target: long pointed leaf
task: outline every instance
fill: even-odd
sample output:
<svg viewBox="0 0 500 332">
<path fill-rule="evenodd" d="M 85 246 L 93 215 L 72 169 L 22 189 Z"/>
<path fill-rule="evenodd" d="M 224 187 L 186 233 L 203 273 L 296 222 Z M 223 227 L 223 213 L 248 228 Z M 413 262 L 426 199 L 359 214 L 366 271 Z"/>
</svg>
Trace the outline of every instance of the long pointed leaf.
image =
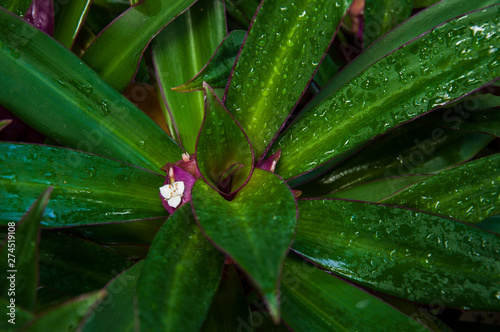
<svg viewBox="0 0 500 332">
<path fill-rule="evenodd" d="M 198 331 L 202 325 L 218 285 L 224 261 L 224 256 L 214 248 L 201 232 L 195 223 L 190 204 L 186 204 L 175 211 L 158 232 L 148 254 L 140 277 L 138 282 L 137 297 L 141 329 L 148 331 Z"/>
<path fill-rule="evenodd" d="M 92 68 L 107 82 L 117 90 L 123 91 L 133 78 L 137 70 L 138 64 L 144 50 L 152 39 L 162 28 L 192 5 L 197 0 L 175 0 L 166 2 L 162 0 L 145 0 L 133 6 L 122 14 L 115 20 L 100 34 L 83 54 L 82 60 Z"/>
<path fill-rule="evenodd" d="M 313 109 L 308 109 L 278 140 L 271 152 L 282 149 L 282 158 L 276 171 L 286 179 L 292 178 L 316 168 L 337 156 L 390 129 L 438 107 L 463 97 L 500 76 L 500 52 L 497 47 L 500 36 L 497 22 L 500 15 L 497 5 L 468 14 L 438 27 L 380 60 L 319 104 Z M 475 32 L 475 26 L 481 26 L 481 32 Z M 309 142 L 305 148 L 303 142 Z"/>
<path fill-rule="evenodd" d="M 92 3 L 92 0 L 72 0 L 64 4 L 60 4 L 56 1 L 57 5 L 56 6 L 57 10 L 55 13 L 55 23 L 54 38 L 70 50 L 72 47 L 77 35 L 81 28 Z"/>
<path fill-rule="evenodd" d="M 425 331 L 426 329 L 422 326 L 386 303 L 354 286 L 303 261 L 295 255 L 291 254 L 286 260 L 283 275 L 283 289 L 282 293 L 283 309 L 283 317 L 286 324 L 296 331 L 371 331 L 375 330 L 384 331 Z"/>
<path fill-rule="evenodd" d="M 442 172 L 428 179 L 407 188 L 382 201 L 384 203 L 414 208 L 453 218 L 470 223 L 476 223 L 500 212 L 500 152 L 489 157 L 485 157 Z"/>
<path fill-rule="evenodd" d="M 292 193 L 283 181 L 272 173 L 259 169 L 255 169 L 249 182 L 240 190 L 232 201 L 227 201 L 202 180 L 198 180 L 193 188 L 193 206 L 198 223 L 208 237 L 222 250 L 231 256 L 238 265 L 247 273 L 266 302 L 274 320 L 279 319 L 280 311 L 278 299 L 281 267 L 294 235 L 297 214 L 295 201 Z"/>
<path fill-rule="evenodd" d="M 3 42 L 3 48 L 0 52 L 0 103 L 28 124 L 58 143 L 74 148 L 114 158 L 156 171 L 168 162 L 174 162 L 180 159 L 182 151 L 161 128 L 130 102 L 104 82 L 100 77 L 68 50 L 47 35 L 39 31 L 28 23 L 0 8 L 0 38 Z"/>
<path fill-rule="evenodd" d="M 8 295 L 15 299 L 15 304 L 33 312 L 35 305 L 35 301 L 38 278 L 38 272 L 37 257 L 39 233 L 39 223 L 53 188 L 47 188 L 40 196 L 17 224 L 9 223 L 9 230 L 5 244 L 0 251 L 0 267 L 7 272 L 7 278 L 3 278 L 0 283 L 0 291 L 3 296 Z M 10 287 L 13 281 L 16 287 Z M 10 278 L 12 275 L 14 279 Z"/>
<path fill-rule="evenodd" d="M 32 1 L 33 0 L 0 0 L 0 6 L 3 7 L 8 10 L 21 17 L 23 17 L 24 16 Z"/>
<path fill-rule="evenodd" d="M 42 219 L 42 224 L 52 227 L 133 220 L 167 216 L 158 194 L 158 189 L 164 183 L 164 177 L 134 166 L 101 157 L 72 150 L 38 145 L 1 143 L 0 148 L 0 193 L 5 204 L 0 214 L 0 221 L 4 224 L 8 221 L 17 221 L 38 196 L 39 192 L 48 186 L 54 186 L 54 192 Z"/>
<path fill-rule="evenodd" d="M 322 59 L 347 8 L 350 1 L 346 0 L 332 1 L 325 1 L 306 0 L 298 2 L 289 0 L 285 1 L 266 0 L 261 3 L 260 9 L 253 22 L 236 64 L 226 93 L 225 104 L 228 109 L 236 118 L 250 138 L 257 160 L 261 157 L 266 148 L 271 142 L 297 103 Z"/>
<path fill-rule="evenodd" d="M 500 299 L 497 287 L 500 273 L 500 261 L 497 256 L 500 249 L 500 237 L 473 227 L 436 216 L 416 211 L 367 203 L 320 199 L 299 201 L 300 215 L 297 234 L 293 249 L 323 267 L 339 275 L 386 294 L 421 303 L 432 304 L 439 299 L 449 306 L 456 306 L 487 310 L 500 308 Z"/>
<path fill-rule="evenodd" d="M 7 308 L 8 312 L 6 312 L 6 317 L 0 321 L 0 330 L 6 332 L 17 332 L 30 321 L 35 317 L 32 313 L 12 304 L 9 299 L 0 298 L 0 306 L 3 308 Z M 10 307 L 15 307 L 14 312 L 10 312 Z"/>
<path fill-rule="evenodd" d="M 189 153 L 194 153 L 198 134 L 203 119 L 204 109 L 204 97 L 202 92 L 185 94 L 170 89 L 184 83 L 198 73 L 208 61 L 226 34 L 225 14 L 223 0 L 200 0 L 160 32 L 154 39 L 151 46 L 153 61 L 162 98 L 161 102 L 165 116 L 170 122 L 170 130 L 178 136 L 178 140 Z"/>
</svg>

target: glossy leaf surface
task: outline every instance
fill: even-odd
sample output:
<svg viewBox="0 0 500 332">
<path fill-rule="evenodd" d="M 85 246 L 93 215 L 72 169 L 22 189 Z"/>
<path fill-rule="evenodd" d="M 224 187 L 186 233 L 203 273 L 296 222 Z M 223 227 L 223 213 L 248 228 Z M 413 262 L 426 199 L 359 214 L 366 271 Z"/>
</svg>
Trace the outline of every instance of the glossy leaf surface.
<svg viewBox="0 0 500 332">
<path fill-rule="evenodd" d="M 105 288 L 106 292 L 106 296 L 103 300 L 94 310 L 94 314 L 90 316 L 88 320 L 84 323 L 82 332 L 105 331 L 134 332 L 137 325 L 135 304 L 136 286 L 145 261 L 140 261 L 119 275 L 108 284 Z"/>
<path fill-rule="evenodd" d="M 137 70 L 138 64 L 144 50 L 152 39 L 161 29 L 193 4 L 197 0 L 175 0 L 166 2 L 162 0 L 148 0 L 136 4 L 123 13 L 106 28 L 89 47 L 82 56 L 82 60 L 92 68 L 107 82 L 117 90 L 123 91 L 133 78 Z"/>
<path fill-rule="evenodd" d="M 470 223 L 476 223 L 500 212 L 500 152 L 489 157 L 485 157 L 442 172 L 424 181 L 407 188 L 384 200 L 384 203 L 413 208 L 434 213 Z"/>
<path fill-rule="evenodd" d="M 207 64 L 202 68 L 200 72 L 186 83 L 175 88 L 175 91 L 183 92 L 199 90 L 203 89 L 203 82 L 205 82 L 213 88 L 225 88 L 227 84 L 230 74 L 247 32 L 243 30 L 233 30 L 227 35 L 219 46 L 216 52 Z"/>
<path fill-rule="evenodd" d="M 0 252 L 0 266 L 7 274 L 0 283 L 1 295 L 6 296 L 14 291 L 15 304 L 27 310 L 33 311 L 35 307 L 35 302 L 38 279 L 37 253 L 38 249 L 39 227 L 39 223 L 53 188 L 47 188 L 40 196 L 16 225 L 15 230 L 7 235 L 6 241 Z M 15 279 L 9 279 L 10 273 L 14 273 Z M 11 284 L 13 280 L 16 286 L 12 289 Z"/>
<path fill-rule="evenodd" d="M 165 217 L 167 215 L 158 196 L 158 188 L 162 186 L 164 177 L 134 166 L 94 155 L 67 149 L 39 145 L 0 143 L 0 162 L 2 166 L 0 172 L 0 192 L 6 204 L 0 213 L 0 222 L 16 221 L 36 199 L 41 191 L 49 186 L 54 186 L 52 197 L 41 221 L 43 225 L 51 227 L 134 220 L 140 219 Z"/>
<path fill-rule="evenodd" d="M 217 250 L 203 235 L 196 224 L 189 203 L 177 210 L 164 224 L 158 232 L 146 258 L 142 272 L 138 282 L 137 297 L 141 329 L 149 331 L 198 331 L 202 325 L 216 291 L 224 262 L 224 255 Z"/>
<path fill-rule="evenodd" d="M 255 151 L 256 159 L 260 159 L 264 151 L 280 129 L 306 88 L 323 57 L 350 2 L 346 0 L 330 1 L 319 0 L 289 1 L 266 0 L 262 2 L 234 68 L 225 98 L 225 105 L 238 121 L 249 137 Z"/>
<path fill-rule="evenodd" d="M 22 330 L 28 332 L 51 331 L 66 331 L 71 329 L 77 327 L 84 317 L 89 314 L 92 307 L 97 303 L 103 299 L 106 294 L 104 290 L 91 293 L 80 296 L 53 309 L 51 309 L 43 313 L 31 324 L 25 329 Z"/>
<path fill-rule="evenodd" d="M 266 302 L 274 320 L 278 319 L 280 314 L 278 301 L 279 279 L 282 264 L 294 236 L 297 213 L 295 200 L 292 193 L 283 181 L 271 172 L 255 169 L 249 182 L 240 190 L 232 201 L 227 201 L 203 181 L 198 180 L 193 189 L 193 205 L 196 217 L 201 228 L 216 246 L 231 256 L 234 261 L 247 273 Z"/>
<path fill-rule="evenodd" d="M 54 38 L 70 50 L 71 48 L 90 8 L 92 1 L 90 0 L 72 0 L 65 3 L 61 3 L 57 2 L 57 10 L 55 13 L 55 23 Z"/>
<path fill-rule="evenodd" d="M 131 265 L 130 261 L 110 250 L 84 240 L 51 231 L 43 231 L 41 237 L 39 251 L 39 266 L 40 278 L 39 285 L 43 288 L 49 288 L 54 293 L 60 296 L 69 295 L 77 295 L 103 288 L 108 282 L 118 274 Z M 37 303 L 37 308 L 41 305 L 44 303 Z"/>
<path fill-rule="evenodd" d="M 377 39 L 391 30 L 410 16 L 413 8 L 413 0 L 365 0 L 363 34 L 363 47 L 365 48 L 371 44 Z"/>
<path fill-rule="evenodd" d="M 371 202 L 377 202 L 409 186 L 422 181 L 432 176 L 431 173 L 427 175 L 417 175 L 403 176 L 381 179 L 370 182 L 339 191 L 323 196 L 326 198 L 336 198 L 356 200 Z"/>
<path fill-rule="evenodd" d="M 469 160 L 494 138 L 489 135 L 459 132 L 431 124 L 416 123 L 417 120 L 410 124 L 402 126 L 384 135 L 358 152 L 315 179 L 305 184 L 295 188 L 303 191 L 303 197 L 317 197 L 361 184 L 380 179 L 416 174 L 427 174 L 436 173 Z M 423 122 L 427 116 L 421 118 Z"/>
<path fill-rule="evenodd" d="M 30 5 L 32 1 L 33 0 L 0 0 L 0 6 L 8 10 L 21 17 L 23 17 Z"/>
<path fill-rule="evenodd" d="M 285 261 L 283 273 L 282 301 L 283 305 L 283 317 L 288 326 L 297 331 L 367 331 L 371 330 L 390 331 L 425 331 L 425 328 L 398 311 L 386 303 L 339 278 L 315 267 L 291 253 Z"/>
<path fill-rule="evenodd" d="M 108 85 L 93 71 L 68 50 L 48 36 L 21 19 L 0 9 L 0 38 L 4 44 L 0 54 L 0 103 L 25 122 L 55 141 L 66 146 L 98 154 L 131 163 L 157 172 L 165 163 L 179 161 L 182 151 L 162 129 L 129 101 Z"/>
<path fill-rule="evenodd" d="M 184 83 L 197 74 L 209 60 L 226 34 L 225 14 L 223 0 L 200 0 L 161 31 L 154 39 L 151 46 L 154 66 L 162 97 L 161 101 L 165 116 L 170 121 L 169 126 L 172 133 L 176 133 L 177 139 L 189 153 L 194 153 L 198 134 L 203 119 L 204 109 L 204 97 L 203 92 L 185 94 L 170 89 Z"/>
<path fill-rule="evenodd" d="M 500 52 L 497 47 L 500 39 L 499 27 L 496 22 L 500 20 L 498 5 L 474 12 L 440 26 L 378 61 L 315 107 L 304 112 L 298 121 L 290 126 L 271 151 L 282 150 L 282 162 L 278 164 L 277 173 L 287 179 L 292 178 L 318 167 L 335 157 L 392 128 L 440 106 L 447 104 L 470 93 L 500 76 Z M 481 37 L 474 32 L 475 26 L 481 26 Z M 309 142 L 306 149 L 303 142 Z"/>
<path fill-rule="evenodd" d="M 372 45 L 342 70 L 342 74 L 337 76 L 307 105 L 305 109 L 311 109 L 315 107 L 324 99 L 332 94 L 375 62 L 395 50 L 439 25 L 465 14 L 485 7 L 497 4 L 498 0 L 472 0 L 468 1 L 456 0 L 439 1 L 439 3 L 413 16 Z"/>
<path fill-rule="evenodd" d="M 498 283 L 500 270 L 500 237 L 467 225 L 422 212 L 374 204 L 336 200 L 300 200 L 299 204 L 300 212 L 297 234 L 293 249 L 319 265 L 339 275 L 386 294 L 421 303 L 432 304 L 437 299 L 445 302 L 447 306 L 465 307 L 481 310 L 496 309 L 500 308 L 500 297 L 494 284 Z"/>
<path fill-rule="evenodd" d="M 227 193 L 231 193 L 237 190 L 247 181 L 251 174 L 253 167 L 253 152 L 248 138 L 234 118 L 221 103 L 215 93 L 209 86 L 205 84 L 205 97 L 206 109 L 203 124 L 198 138 L 197 147 L 197 161 L 199 169 L 204 178 L 209 182 L 214 189 L 220 187 L 221 181 L 228 175 L 226 171 L 235 171 L 232 175 L 232 185 Z M 236 164 L 244 166 L 241 168 L 232 166 Z"/>
</svg>

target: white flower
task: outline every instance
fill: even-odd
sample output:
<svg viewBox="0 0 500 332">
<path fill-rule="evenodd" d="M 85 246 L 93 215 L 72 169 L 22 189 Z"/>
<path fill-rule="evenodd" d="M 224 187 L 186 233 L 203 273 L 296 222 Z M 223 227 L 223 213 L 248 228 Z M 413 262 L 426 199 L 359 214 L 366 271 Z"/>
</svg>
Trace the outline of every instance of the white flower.
<svg viewBox="0 0 500 332">
<path fill-rule="evenodd" d="M 181 199 L 183 195 L 185 189 L 184 182 L 182 181 L 176 181 L 178 182 L 173 182 L 173 184 L 167 184 L 159 188 L 160 192 L 163 197 L 167 202 L 170 207 L 176 208 L 181 203 Z"/>
</svg>

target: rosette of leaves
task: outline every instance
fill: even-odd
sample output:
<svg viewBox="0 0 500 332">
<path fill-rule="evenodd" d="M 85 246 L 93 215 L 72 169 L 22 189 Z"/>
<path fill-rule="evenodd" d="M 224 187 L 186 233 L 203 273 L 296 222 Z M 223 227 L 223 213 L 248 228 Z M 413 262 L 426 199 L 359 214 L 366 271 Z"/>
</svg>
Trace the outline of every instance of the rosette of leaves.
<svg viewBox="0 0 500 332">
<path fill-rule="evenodd" d="M 124 1 L 38 1 L 2 0 L 0 11 L 0 102 L 11 114 L 47 137 L 45 145 L 10 142 L 0 143 L 1 220 L 6 240 L 1 252 L 2 269 L 16 275 L 15 296 L 7 279 L 1 280 L 3 308 L 12 304 L 16 324 L 1 321 L 5 331 L 216 331 L 287 330 L 306 331 L 359 330 L 449 330 L 430 309 L 447 307 L 479 311 L 500 311 L 500 236 L 496 233 L 500 208 L 498 135 L 500 8 L 496 0 L 443 0 L 415 14 L 411 1 L 366 1 L 362 25 L 339 29 L 352 1 L 322 0 L 287 1 L 147 0 L 130 5 Z M 159 186 L 183 181 L 180 204 L 165 209 Z M 161 107 L 153 117 L 164 121 L 164 130 L 135 104 L 149 97 L 158 98 Z M 13 125 L 7 117 L 0 128 Z"/>
</svg>

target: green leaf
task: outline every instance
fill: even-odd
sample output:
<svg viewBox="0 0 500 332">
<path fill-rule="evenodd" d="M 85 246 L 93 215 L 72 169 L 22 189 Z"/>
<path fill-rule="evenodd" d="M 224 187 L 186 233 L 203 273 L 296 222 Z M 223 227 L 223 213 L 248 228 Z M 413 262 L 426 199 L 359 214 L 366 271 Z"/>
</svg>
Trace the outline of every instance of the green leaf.
<svg viewBox="0 0 500 332">
<path fill-rule="evenodd" d="M 386 303 L 358 288 L 303 261 L 295 255 L 291 254 L 285 261 L 283 272 L 282 300 L 283 306 L 283 319 L 290 328 L 297 331 L 425 331 L 426 329 L 418 323 L 395 309 Z"/>
<path fill-rule="evenodd" d="M 227 11 L 244 29 L 248 29 L 251 21 L 256 12 L 259 5 L 259 0 L 247 0 L 243 1 L 239 0 L 225 0 L 225 6 Z"/>
<path fill-rule="evenodd" d="M 28 9 L 32 1 L 33 0 L 0 0 L 0 7 L 3 7 L 13 13 L 21 17 L 23 17 Z"/>
<path fill-rule="evenodd" d="M 301 96 L 322 59 L 348 6 L 351 1 L 344 0 L 323 2 L 315 0 L 291 1 L 265 0 L 261 4 L 237 61 L 226 94 L 225 105 L 234 116 L 250 139 L 258 160 L 280 129 Z"/>
<path fill-rule="evenodd" d="M 181 207 L 169 218 L 158 232 L 148 254 L 140 277 L 138 282 L 137 297 L 141 329 L 148 331 L 199 331 L 208 311 L 219 282 L 224 261 L 224 257 L 203 235 L 196 224 L 189 203 Z"/>
<path fill-rule="evenodd" d="M 250 313 L 245 294 L 242 287 L 235 265 L 226 265 L 225 274 L 221 280 L 211 307 L 206 320 L 203 325 L 201 331 L 206 332 L 234 332 L 241 328 L 242 321 L 250 317 Z M 251 332 L 254 330 L 250 328 L 247 332 Z"/>
<path fill-rule="evenodd" d="M 441 0 L 414 0 L 414 5 L 413 3 L 414 8 L 422 8 L 430 6 L 440 1 Z"/>
<path fill-rule="evenodd" d="M 378 60 L 409 42 L 441 24 L 472 11 L 499 3 L 497 0 L 471 0 L 467 1 L 459 0 L 445 0 L 411 17 L 405 22 L 394 29 L 359 55 L 347 66 L 342 70 L 342 74 L 337 76 L 326 86 L 322 90 L 305 108 L 305 110 L 312 109 L 318 105 L 324 99 L 331 95 L 338 90 L 344 85 Z"/>
<path fill-rule="evenodd" d="M 477 224 L 475 224 L 475 226 L 481 229 L 482 229 L 500 234 L 500 214 L 497 214 L 486 219 Z"/>
<path fill-rule="evenodd" d="M 266 302 L 274 321 L 278 321 L 280 313 L 278 298 L 280 273 L 283 261 L 294 236 L 297 214 L 295 201 L 293 195 L 282 179 L 272 173 L 255 168 L 250 180 L 236 195 L 232 201 L 227 201 L 202 180 L 198 180 L 193 187 L 192 201 L 196 217 L 200 226 L 208 237 L 222 250 L 231 256 L 234 260 L 248 275 Z"/>
<path fill-rule="evenodd" d="M 35 307 L 35 302 L 38 277 L 37 255 L 39 234 L 39 223 L 44 210 L 47 205 L 52 189 L 50 187 L 44 191 L 18 223 L 12 222 L 8 224 L 8 234 L 4 245 L 0 251 L 0 267 L 6 272 L 6 276 L 0 282 L 0 290 L 2 295 L 8 295 L 15 299 L 16 305 L 28 310 L 33 311 Z M 15 287 L 10 287 L 14 281 Z M 14 275 L 14 279 L 8 278 Z"/>
<path fill-rule="evenodd" d="M 2 130 L 10 124 L 12 123 L 12 120 L 11 119 L 8 119 L 4 120 L 0 120 L 0 131 Z"/>
<path fill-rule="evenodd" d="M 180 159 L 182 151 L 162 129 L 129 101 L 108 85 L 93 71 L 67 49 L 50 37 L 28 23 L 4 10 L 0 10 L 0 39 L 3 45 L 0 55 L 0 103 L 25 122 L 59 144 L 113 158 L 155 171 L 157 171 L 168 162 L 175 162 Z"/>
<path fill-rule="evenodd" d="M 192 78 L 187 82 L 173 89 L 174 91 L 185 92 L 200 90 L 203 88 L 203 82 L 205 82 L 213 88 L 225 88 L 227 84 L 230 74 L 247 32 L 243 30 L 234 30 L 227 35 L 221 43 L 215 53 L 207 64 Z"/>
<path fill-rule="evenodd" d="M 62 297 L 67 294 L 72 295 L 77 295 L 103 288 L 109 281 L 131 265 L 130 261 L 118 255 L 110 250 L 84 240 L 51 231 L 43 231 L 40 243 L 39 255 L 40 287 L 49 288 L 55 293 L 60 293 Z M 37 302 L 37 308 L 45 304 Z"/>
<path fill-rule="evenodd" d="M 436 173 L 466 161 L 472 158 L 494 138 L 489 135 L 459 132 L 424 122 L 430 114 L 409 124 L 400 127 L 384 135 L 355 154 L 350 158 L 344 160 L 331 169 L 315 179 L 307 183 L 293 188 L 303 191 L 303 197 L 317 197 L 376 180 L 408 175 Z"/>
<path fill-rule="evenodd" d="M 366 0 L 365 2 L 363 31 L 363 47 L 365 48 L 383 35 L 390 31 L 405 20 L 410 17 L 412 12 L 413 0 L 382 0 Z"/>
<path fill-rule="evenodd" d="M 28 332 L 51 331 L 72 331 L 76 330 L 78 326 L 85 316 L 91 313 L 91 308 L 99 302 L 105 297 L 106 293 L 105 291 L 97 291 L 92 293 L 86 294 L 73 299 L 69 302 L 65 303 L 58 307 L 47 311 L 43 313 L 31 324 L 25 329 L 22 330 Z"/>
<path fill-rule="evenodd" d="M 197 156 L 197 164 L 201 173 L 214 189 L 221 190 L 219 185 L 227 174 L 227 171 L 234 171 L 232 175 L 232 183 L 227 194 L 233 193 L 243 186 L 250 176 L 252 172 L 253 168 L 254 155 L 248 138 L 234 118 L 225 108 L 220 101 L 213 90 L 205 82 L 206 109 L 203 124 L 198 138 L 196 154 Z M 236 164 L 244 165 L 240 168 L 232 167 Z"/>
<path fill-rule="evenodd" d="M 107 295 L 99 305 L 95 307 L 92 314 L 86 321 L 82 330 L 83 332 L 106 331 L 135 332 L 137 324 L 136 317 L 135 302 L 136 286 L 145 261 L 140 261 L 119 275 L 108 284 L 105 289 Z"/>
<path fill-rule="evenodd" d="M 500 212 L 500 170 L 500 153 L 491 156 L 482 158 L 442 172 L 428 179 L 407 188 L 382 201 L 384 203 L 413 208 L 434 213 L 470 223 L 477 223 L 488 217 Z"/>
<path fill-rule="evenodd" d="M 131 7 L 110 24 L 92 43 L 82 56 L 82 60 L 92 68 L 107 82 L 117 90 L 123 91 L 134 77 L 142 54 L 151 40 L 162 28 L 192 5 L 196 0 L 174 0 L 166 2 L 162 0 L 148 0 Z"/>
<path fill-rule="evenodd" d="M 9 299 L 0 298 L 0 306 L 6 311 L 4 311 L 7 317 L 3 316 L 5 317 L 0 321 L 0 330 L 6 332 L 15 332 L 19 331 L 22 327 L 32 320 L 34 316 L 32 313 L 25 310 L 16 305 L 12 305 Z M 13 312 L 10 310 L 14 307 Z"/>
<path fill-rule="evenodd" d="M 405 188 L 406 187 L 422 181 L 432 176 L 430 173 L 425 175 L 417 175 L 403 176 L 381 179 L 370 182 L 339 191 L 323 196 L 325 198 L 333 198 L 348 199 L 372 202 L 377 202 Z"/>
<path fill-rule="evenodd" d="M 431 110 L 465 96 L 484 85 L 496 79 L 500 74 L 500 53 L 496 47 L 500 38 L 498 23 L 500 15 L 497 5 L 484 10 L 476 11 L 444 24 L 436 28 L 380 60 L 313 108 L 304 112 L 301 117 L 290 126 L 277 142 L 271 152 L 281 149 L 282 158 L 277 166 L 277 173 L 287 179 L 292 178 L 318 167 L 335 157 L 388 130 Z M 474 32 L 475 26 L 480 26 L 485 29 L 479 33 Z"/>
<path fill-rule="evenodd" d="M 72 0 L 64 3 L 57 2 L 54 19 L 54 38 L 70 50 L 71 48 L 81 27 L 82 27 L 84 20 L 87 15 L 90 8 L 91 0 Z"/>
<path fill-rule="evenodd" d="M 190 153 L 194 153 L 196 145 L 196 140 L 202 123 L 204 111 L 204 100 L 203 92 L 197 92 L 186 94 L 171 90 L 172 88 L 184 83 L 197 74 L 209 60 L 226 34 L 226 26 L 223 0 L 200 0 L 162 30 L 154 39 L 151 44 L 153 61 L 159 86 L 160 104 L 169 123 L 170 131 L 177 136 L 177 141 Z"/>
<path fill-rule="evenodd" d="M 41 222 L 47 226 L 52 227 L 133 220 L 151 218 L 164 218 L 167 214 L 162 204 L 158 188 L 162 186 L 165 178 L 143 169 L 113 160 L 89 154 L 67 149 L 39 145 L 0 143 L 0 161 L 2 165 L 0 173 L 0 192 L 6 204 L 0 213 L 0 222 L 17 221 L 37 197 L 41 191 L 49 185 L 54 187 L 53 194 Z"/>
<path fill-rule="evenodd" d="M 434 304 L 436 300 L 443 301 L 446 306 L 466 307 L 479 310 L 498 310 L 500 306 L 500 295 L 497 288 L 500 265 L 498 254 L 500 250 L 500 237 L 467 225 L 418 211 L 366 203 L 335 200 L 304 200 L 299 202 L 300 214 L 296 238 L 293 249 L 314 262 L 336 274 L 383 293 L 419 303 Z"/>
</svg>

